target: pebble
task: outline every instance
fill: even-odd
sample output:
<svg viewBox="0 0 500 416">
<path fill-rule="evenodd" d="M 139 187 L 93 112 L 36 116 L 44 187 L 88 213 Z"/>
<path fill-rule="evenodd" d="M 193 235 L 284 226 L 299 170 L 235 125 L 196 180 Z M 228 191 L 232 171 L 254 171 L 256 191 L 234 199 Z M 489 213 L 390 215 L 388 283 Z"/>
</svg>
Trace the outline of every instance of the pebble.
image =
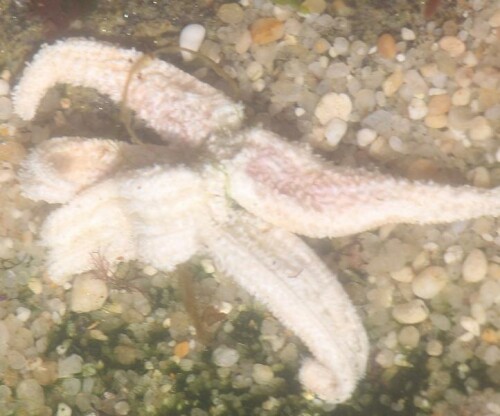
<svg viewBox="0 0 500 416">
<path fill-rule="evenodd" d="M 412 349 L 417 347 L 419 343 L 420 339 L 420 333 L 418 329 L 414 326 L 404 326 L 398 334 L 398 342 L 404 347 Z"/>
<path fill-rule="evenodd" d="M 234 365 L 238 362 L 240 356 L 237 350 L 223 345 L 218 347 L 213 351 L 212 358 L 215 364 L 219 367 L 230 367 Z"/>
<path fill-rule="evenodd" d="M 489 139 L 493 137 L 493 129 L 486 118 L 482 116 L 475 116 L 471 121 L 469 127 L 469 136 L 472 140 L 477 141 L 484 141 Z"/>
<path fill-rule="evenodd" d="M 394 306 L 392 310 L 392 315 L 394 319 L 398 322 L 402 324 L 414 324 L 422 322 L 428 318 L 429 312 L 428 308 L 422 300 L 417 299 L 405 303 Z"/>
<path fill-rule="evenodd" d="M 439 356 L 442 354 L 443 350 L 443 346 L 441 342 L 433 339 L 428 342 L 426 346 L 426 351 L 428 355 L 433 356 Z"/>
<path fill-rule="evenodd" d="M 118 363 L 125 365 L 132 365 L 139 357 L 139 351 L 135 347 L 128 345 L 118 345 L 113 349 L 114 357 Z"/>
<path fill-rule="evenodd" d="M 464 42 L 457 37 L 453 36 L 445 36 L 439 40 L 439 44 L 440 48 L 447 52 L 451 56 L 449 57 L 455 58 L 459 56 L 465 52 L 465 46 Z"/>
<path fill-rule="evenodd" d="M 446 115 L 442 114 L 443 115 L 430 116 L 432 115 L 427 115 L 424 120 L 425 125 L 430 128 L 435 129 L 439 129 L 447 127 L 448 123 L 448 119 Z"/>
<path fill-rule="evenodd" d="M 334 40 L 332 48 L 333 48 L 334 56 L 331 57 L 335 57 L 339 55 L 346 55 L 349 51 L 349 42 L 346 38 L 342 37 L 338 37 L 334 39 Z"/>
<path fill-rule="evenodd" d="M 468 88 L 460 88 L 454 92 L 451 98 L 451 101 L 454 106 L 464 106 L 469 104 L 471 96 L 471 90 Z"/>
<path fill-rule="evenodd" d="M 16 310 L 16 318 L 22 322 L 27 322 L 31 315 L 31 310 L 27 308 L 23 307 L 18 307 Z"/>
<path fill-rule="evenodd" d="M 250 32 L 252 40 L 255 44 L 260 45 L 264 45 L 276 41 L 280 39 L 284 36 L 284 23 L 276 18 L 262 18 L 253 22 L 250 28 Z"/>
<path fill-rule="evenodd" d="M 448 276 L 444 268 L 437 266 L 430 266 L 419 273 L 412 281 L 412 291 L 417 296 L 424 299 L 430 299 L 436 296 L 445 286 L 448 280 Z"/>
<path fill-rule="evenodd" d="M 306 0 L 301 3 L 300 7 L 305 9 L 310 13 L 315 13 L 320 14 L 324 12 L 327 6 L 325 0 Z"/>
<path fill-rule="evenodd" d="M 328 93 L 322 96 L 315 109 L 314 114 L 322 125 L 326 125 L 334 118 L 338 118 L 347 122 L 352 110 L 352 103 L 350 97 L 347 95 L 342 93 L 340 94 L 331 92 L 333 93 Z"/>
<path fill-rule="evenodd" d="M 361 128 L 356 134 L 357 144 L 361 147 L 365 147 L 369 145 L 376 139 L 377 135 L 376 131 L 373 130 L 368 128 Z"/>
<path fill-rule="evenodd" d="M 58 378 L 65 378 L 69 377 L 74 374 L 80 373 L 82 371 L 83 359 L 81 356 L 75 354 L 69 355 L 71 356 L 60 358 L 58 361 Z"/>
<path fill-rule="evenodd" d="M 391 278 L 399 282 L 406 283 L 408 283 L 412 281 L 414 277 L 414 273 L 411 267 L 407 266 L 406 266 L 398 270 L 390 272 L 390 274 Z"/>
<path fill-rule="evenodd" d="M 404 76 L 401 68 L 398 68 L 384 81 L 382 86 L 384 94 L 388 97 L 392 96 L 398 91 L 402 84 L 404 79 Z"/>
<path fill-rule="evenodd" d="M 451 97 L 447 94 L 441 94 L 439 95 L 435 95 L 431 97 L 427 105 L 428 111 L 428 116 L 436 116 L 448 113 L 451 106 Z"/>
<path fill-rule="evenodd" d="M 202 25 L 198 24 L 189 24 L 182 29 L 179 36 L 179 47 L 198 52 L 205 38 L 206 33 L 206 29 Z M 181 54 L 184 60 L 187 61 L 194 59 L 194 55 L 190 53 L 185 51 L 181 51 Z"/>
<path fill-rule="evenodd" d="M 405 27 L 401 29 L 401 36 L 403 40 L 408 41 L 412 41 L 416 39 L 416 36 L 414 31 L 408 28 Z"/>
<path fill-rule="evenodd" d="M 104 280 L 96 278 L 90 273 L 87 273 L 76 277 L 73 283 L 71 298 L 71 311 L 79 313 L 84 313 L 100 309 L 106 301 L 108 294 L 108 290 Z"/>
<path fill-rule="evenodd" d="M 16 388 L 16 395 L 18 400 L 21 401 L 27 402 L 28 405 L 28 409 L 37 410 L 45 404 L 45 398 L 43 389 L 38 383 L 35 379 L 30 378 L 20 381 Z M 32 413 L 37 415 L 38 413 Z"/>
<path fill-rule="evenodd" d="M 59 403 L 57 407 L 57 409 L 56 416 L 70 416 L 72 415 L 72 411 L 71 407 L 64 403 Z"/>
<path fill-rule="evenodd" d="M 121 416 L 124 415 L 128 415 L 130 411 L 130 406 L 127 402 L 123 401 L 119 401 L 113 407 L 116 414 Z"/>
<path fill-rule="evenodd" d="M 247 66 L 246 71 L 246 73 L 248 77 L 252 82 L 257 80 L 263 76 L 264 72 L 264 68 L 262 64 L 258 62 L 254 61 L 253 61 Z"/>
<path fill-rule="evenodd" d="M 252 370 L 252 377 L 255 382 L 260 385 L 269 385 L 271 381 L 272 381 L 274 377 L 274 373 L 271 367 L 267 365 L 259 364 L 254 364 Z"/>
<path fill-rule="evenodd" d="M 396 43 L 394 37 L 388 33 L 380 35 L 377 41 L 377 49 L 379 54 L 383 57 L 387 59 L 394 59 L 396 55 L 397 51 Z"/>
<path fill-rule="evenodd" d="M 478 282 L 484 279 L 487 273 L 488 263 L 485 255 L 482 250 L 478 249 L 473 249 L 467 256 L 464 261 L 462 267 L 462 275 L 463 279 L 467 282 Z"/>
<path fill-rule="evenodd" d="M 241 23 L 244 17 L 244 12 L 242 8 L 239 4 L 235 3 L 227 3 L 220 6 L 217 12 L 218 18 L 223 22 L 227 24 L 236 24 Z"/>
<path fill-rule="evenodd" d="M 327 125 L 325 129 L 325 136 L 326 140 L 330 146 L 335 147 L 339 143 L 346 132 L 348 127 L 346 121 L 339 118 L 333 118 Z"/>
<path fill-rule="evenodd" d="M 478 322 L 473 318 L 468 316 L 462 316 L 460 319 L 460 324 L 462 327 L 464 329 L 475 336 L 479 336 L 480 334 L 480 326 Z"/>
<path fill-rule="evenodd" d="M 411 120 L 419 120 L 423 118 L 427 115 L 428 111 L 428 109 L 427 105 L 424 100 L 423 100 L 419 98 L 412 98 L 409 104 L 408 109 L 408 114 Z"/>
</svg>

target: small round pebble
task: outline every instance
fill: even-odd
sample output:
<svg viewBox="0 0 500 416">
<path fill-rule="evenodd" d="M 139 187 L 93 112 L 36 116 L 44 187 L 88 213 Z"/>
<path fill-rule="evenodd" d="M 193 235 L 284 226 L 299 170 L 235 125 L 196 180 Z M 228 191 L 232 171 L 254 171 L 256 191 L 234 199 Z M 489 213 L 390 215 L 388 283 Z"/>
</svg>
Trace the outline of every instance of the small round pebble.
<svg viewBox="0 0 500 416">
<path fill-rule="evenodd" d="M 250 31 L 253 42 L 258 45 L 264 45 L 276 41 L 280 39 L 284 36 L 285 31 L 283 22 L 275 18 L 261 18 L 252 23 L 250 27 Z"/>
<path fill-rule="evenodd" d="M 4 121 L 8 120 L 11 116 L 13 111 L 13 107 L 10 98 L 3 96 L 4 97 L 0 97 L 0 121 Z"/>
<path fill-rule="evenodd" d="M 449 57 L 455 58 L 461 55 L 465 50 L 465 46 L 464 42 L 457 37 L 453 36 L 445 36 L 439 40 L 439 44 L 440 48 L 446 51 L 451 56 Z"/>
<path fill-rule="evenodd" d="M 420 333 L 418 329 L 414 326 L 404 326 L 398 334 L 398 340 L 401 345 L 407 348 L 413 349 L 418 346 L 420 339 Z"/>
<path fill-rule="evenodd" d="M 327 125 L 325 129 L 325 136 L 326 140 L 330 146 L 335 147 L 339 143 L 346 132 L 348 127 L 346 121 L 338 118 L 333 118 Z"/>
<path fill-rule="evenodd" d="M 488 263 L 485 255 L 482 250 L 478 249 L 473 249 L 466 257 L 462 266 L 462 275 L 463 279 L 467 282 L 478 282 L 484 279 L 486 275 L 488 267 Z"/>
<path fill-rule="evenodd" d="M 78 313 L 83 313 L 92 311 L 101 308 L 107 299 L 108 291 L 106 284 L 104 280 L 95 278 L 91 273 L 86 273 L 75 278 L 73 285 L 71 297 L 71 310 Z"/>
<path fill-rule="evenodd" d="M 405 27 L 401 29 L 401 36 L 403 40 L 407 41 L 411 41 L 416 39 L 416 36 L 414 31 L 408 28 Z"/>
<path fill-rule="evenodd" d="M 334 118 L 338 118 L 347 122 L 352 110 L 352 103 L 350 98 L 347 94 L 330 93 L 326 93 L 320 100 L 317 105 L 314 113 L 322 125 L 326 125 Z"/>
<path fill-rule="evenodd" d="M 71 354 L 73 355 L 59 359 L 58 364 L 58 378 L 65 378 L 69 377 L 74 374 L 80 373 L 82 371 L 83 359 L 82 357 L 76 354 Z"/>
<path fill-rule="evenodd" d="M 436 296 L 444 287 L 448 281 L 448 277 L 446 271 L 443 267 L 435 266 L 430 266 L 419 273 L 412 282 L 412 291 L 417 296 L 424 299 L 430 299 Z"/>
<path fill-rule="evenodd" d="M 428 355 L 433 356 L 439 356 L 441 355 L 443 351 L 443 347 L 442 343 L 437 340 L 431 340 L 427 343 L 426 347 L 426 351 Z"/>
<path fill-rule="evenodd" d="M 356 136 L 357 142 L 360 147 L 365 147 L 369 145 L 376 139 L 377 135 L 376 131 L 373 130 L 368 128 L 362 128 L 357 132 Z"/>
<path fill-rule="evenodd" d="M 423 118 L 427 115 L 428 111 L 428 108 L 426 103 L 422 99 L 418 98 L 412 98 L 409 104 L 408 109 L 408 114 L 411 120 L 419 120 Z"/>
<path fill-rule="evenodd" d="M 127 402 L 123 401 L 118 401 L 114 406 L 114 410 L 116 414 L 121 416 L 124 415 L 128 415 L 130 411 L 130 406 Z"/>
<path fill-rule="evenodd" d="M 59 403 L 57 407 L 57 409 L 56 416 L 71 416 L 72 414 L 72 410 L 70 406 L 69 406 L 65 403 Z"/>
<path fill-rule="evenodd" d="M 219 367 L 230 367 L 234 365 L 238 362 L 239 358 L 239 354 L 237 350 L 236 350 L 223 345 L 216 348 L 213 353 L 212 358 L 215 364 Z"/>
<path fill-rule="evenodd" d="M 240 5 L 236 3 L 228 3 L 221 5 L 217 12 L 217 15 L 222 22 L 229 24 L 238 24 L 243 20 L 244 16 L 244 12 Z"/>
<path fill-rule="evenodd" d="M 390 272 L 390 277 L 399 282 L 406 283 L 408 283 L 412 281 L 414 277 L 414 273 L 411 267 L 407 266 L 404 267 L 396 271 Z"/>
<path fill-rule="evenodd" d="M 252 371 L 252 377 L 255 382 L 260 385 L 268 385 L 272 381 L 274 377 L 274 373 L 271 367 L 267 365 L 259 364 L 254 364 Z"/>
<path fill-rule="evenodd" d="M 393 307 L 392 311 L 392 315 L 394 319 L 398 322 L 402 324 L 414 324 L 422 322 L 428 317 L 429 311 L 427 307 L 423 301 L 419 299 L 405 303 L 397 305 Z"/>
</svg>

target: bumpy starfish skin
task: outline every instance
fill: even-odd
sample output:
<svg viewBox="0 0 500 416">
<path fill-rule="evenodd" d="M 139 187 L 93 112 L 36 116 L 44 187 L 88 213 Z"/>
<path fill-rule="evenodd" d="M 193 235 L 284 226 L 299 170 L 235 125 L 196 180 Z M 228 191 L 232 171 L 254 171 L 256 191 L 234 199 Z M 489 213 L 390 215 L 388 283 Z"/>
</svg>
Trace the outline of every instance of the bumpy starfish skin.
<svg viewBox="0 0 500 416">
<path fill-rule="evenodd" d="M 228 128 L 238 125 L 240 108 L 220 93 L 165 63 L 154 59 L 143 67 L 130 85 L 128 103 L 149 125 L 189 146 L 201 145 L 200 155 L 208 155 L 205 163 L 180 164 L 175 154 L 152 145 L 132 145 L 101 139 L 58 138 L 43 144 L 26 158 L 19 176 L 26 196 L 36 200 L 66 203 L 49 215 L 41 230 L 42 243 L 48 248 L 47 267 L 52 280 L 62 284 L 73 275 L 93 268 L 91 253 L 99 252 L 112 266 L 120 261 L 137 259 L 163 270 L 170 270 L 197 254 L 211 256 L 219 270 L 224 271 L 262 302 L 287 326 L 303 340 L 314 357 L 304 360 L 300 373 L 302 384 L 326 400 L 337 403 L 349 398 L 364 373 L 368 355 L 368 340 L 357 313 L 336 278 L 310 248 L 293 233 L 316 237 L 348 235 L 385 224 L 450 222 L 487 215 L 500 216 L 500 188 L 487 190 L 470 187 L 452 187 L 405 180 L 367 171 L 335 167 L 313 156 L 306 148 L 290 144 L 275 134 L 256 128 L 228 134 Z M 15 101 L 17 112 L 26 119 L 32 117 L 47 88 L 61 82 L 92 87 L 120 102 L 128 73 L 141 54 L 92 41 L 71 39 L 42 49 L 24 75 L 16 91 Z M 219 118 L 222 112 L 230 119 Z"/>
<path fill-rule="evenodd" d="M 127 85 L 126 104 L 162 136 L 167 139 L 189 145 L 197 145 L 209 134 L 218 129 L 239 127 L 242 117 L 241 106 L 227 98 L 224 94 L 173 66 L 161 60 L 149 58 L 144 54 L 132 49 L 122 49 L 103 43 L 85 39 L 74 38 L 44 47 L 37 53 L 17 87 L 14 99 L 15 111 L 24 119 L 29 120 L 33 118 L 40 101 L 48 89 L 59 83 L 66 83 L 77 86 L 90 87 L 108 96 L 115 102 L 121 102 Z M 129 75 L 131 79 L 127 86 Z"/>
</svg>

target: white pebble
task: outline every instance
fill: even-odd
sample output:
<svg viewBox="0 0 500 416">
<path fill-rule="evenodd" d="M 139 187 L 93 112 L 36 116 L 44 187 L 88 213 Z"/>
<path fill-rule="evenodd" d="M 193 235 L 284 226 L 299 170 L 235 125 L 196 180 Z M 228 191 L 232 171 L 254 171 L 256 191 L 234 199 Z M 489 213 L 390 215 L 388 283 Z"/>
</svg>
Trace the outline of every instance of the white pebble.
<svg viewBox="0 0 500 416">
<path fill-rule="evenodd" d="M 352 110 L 352 103 L 348 95 L 344 94 L 330 93 L 326 93 L 320 100 L 317 105 L 314 113 L 322 125 L 326 125 L 334 118 L 338 118 L 347 122 Z"/>
<path fill-rule="evenodd" d="M 264 70 L 263 65 L 258 62 L 254 61 L 252 61 L 248 66 L 246 70 L 246 73 L 248 77 L 252 82 L 257 80 L 263 76 Z"/>
<path fill-rule="evenodd" d="M 237 350 L 222 345 L 216 348 L 212 354 L 212 358 L 215 364 L 219 367 L 230 367 L 237 363 L 239 359 L 239 354 Z"/>
<path fill-rule="evenodd" d="M 467 282 L 478 282 L 484 279 L 486 275 L 488 267 L 488 263 L 485 255 L 482 250 L 478 249 L 473 249 L 467 256 L 462 266 L 462 273 L 463 279 Z"/>
<path fill-rule="evenodd" d="M 32 311 L 24 307 L 18 307 L 16 310 L 16 316 L 21 322 L 25 322 L 29 319 Z"/>
<path fill-rule="evenodd" d="M 104 280 L 95 278 L 92 274 L 88 273 L 79 276 L 74 279 L 71 297 L 71 310 L 78 313 L 84 313 L 99 309 L 105 302 L 108 295 L 108 290 Z"/>
<path fill-rule="evenodd" d="M 416 39 L 416 37 L 415 32 L 410 29 L 405 27 L 401 29 L 401 36 L 403 40 L 407 41 L 411 41 Z"/>
<path fill-rule="evenodd" d="M 412 291 L 417 296 L 424 299 L 430 299 L 436 296 L 444 287 L 448 281 L 448 277 L 445 269 L 438 266 L 430 266 L 419 273 L 412 281 Z"/>
<path fill-rule="evenodd" d="M 422 99 L 416 98 L 412 98 L 408 107 L 408 114 L 411 120 L 419 120 L 423 118 L 427 115 L 428 109 L 427 105 L 426 104 Z"/>
<path fill-rule="evenodd" d="M 480 326 L 479 324 L 474 318 L 466 316 L 464 316 L 460 318 L 460 324 L 466 331 L 471 333 L 475 336 L 479 336 L 480 332 Z"/>
<path fill-rule="evenodd" d="M 82 370 L 83 358 L 75 354 L 73 354 L 68 357 L 62 358 L 58 360 L 58 378 L 65 378 L 69 377 L 74 374 L 80 373 Z"/>
<path fill-rule="evenodd" d="M 414 277 L 414 273 L 411 267 L 406 266 L 396 271 L 390 272 L 390 277 L 399 282 L 406 283 L 408 283 L 412 281 Z"/>
<path fill-rule="evenodd" d="M 119 401 L 114 405 L 114 409 L 117 415 L 128 415 L 130 411 L 130 406 L 127 402 L 123 401 Z"/>
<path fill-rule="evenodd" d="M 478 116 L 473 118 L 470 125 L 470 130 L 469 134 L 471 139 L 477 141 L 482 141 L 490 139 L 493 135 L 493 130 L 488 121 L 484 116 Z"/>
<path fill-rule="evenodd" d="M 358 145 L 361 147 L 365 147 L 369 145 L 376 139 L 377 135 L 376 131 L 373 130 L 368 128 L 362 128 L 357 132 L 356 136 Z"/>
<path fill-rule="evenodd" d="M 402 324 L 414 324 L 422 322 L 428 317 L 429 311 L 427 307 L 423 301 L 419 299 L 402 304 L 396 305 L 392 310 L 392 315 L 396 321 Z"/>
<path fill-rule="evenodd" d="M 266 365 L 258 364 L 254 364 L 253 367 L 252 373 L 252 377 L 257 384 L 262 385 L 268 385 L 272 381 L 274 377 L 274 373 L 271 367 L 270 367 Z"/>
<path fill-rule="evenodd" d="M 202 25 L 198 24 L 189 24 L 183 28 L 180 34 L 179 39 L 179 46 L 183 48 L 197 52 L 200 48 L 202 44 L 206 34 L 206 29 Z M 183 50 L 181 53 L 184 60 L 189 61 L 195 58 L 192 54 Z"/>
<path fill-rule="evenodd" d="M 468 88 L 460 88 L 453 93 L 451 100 L 453 105 L 456 106 L 464 106 L 469 104 L 471 96 L 471 90 Z"/>
<path fill-rule="evenodd" d="M 333 48 L 334 51 L 336 55 L 342 55 L 346 54 L 349 50 L 349 42 L 346 38 L 342 37 L 338 37 L 334 39 Z"/>
<path fill-rule="evenodd" d="M 418 329 L 413 326 L 406 326 L 401 329 L 398 335 L 398 340 L 400 344 L 404 347 L 412 349 L 418 346 L 420 339 L 420 333 Z"/>
<path fill-rule="evenodd" d="M 6 80 L 2 79 L 0 79 L 0 96 L 5 96 L 9 94 L 10 90 L 10 88 L 9 84 Z"/>
<path fill-rule="evenodd" d="M 337 118 L 333 118 L 327 125 L 325 129 L 325 137 L 327 141 L 330 146 L 335 147 L 340 141 L 345 134 L 347 130 L 347 124 L 344 120 Z"/>
<path fill-rule="evenodd" d="M 72 415 L 72 411 L 71 407 L 64 403 L 59 403 L 57 409 L 57 411 L 56 416 L 70 416 Z"/>
<path fill-rule="evenodd" d="M 426 351 L 428 355 L 433 356 L 439 356 L 441 355 L 443 351 L 443 347 L 442 343 L 437 340 L 431 340 L 427 343 L 426 347 Z"/>
</svg>

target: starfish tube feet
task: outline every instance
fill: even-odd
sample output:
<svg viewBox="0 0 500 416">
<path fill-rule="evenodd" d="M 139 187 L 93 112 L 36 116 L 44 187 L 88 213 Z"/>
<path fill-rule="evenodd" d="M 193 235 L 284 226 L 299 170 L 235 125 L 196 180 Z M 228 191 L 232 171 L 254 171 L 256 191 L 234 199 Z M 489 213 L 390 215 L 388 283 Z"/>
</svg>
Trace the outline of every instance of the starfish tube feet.
<svg viewBox="0 0 500 416">
<path fill-rule="evenodd" d="M 123 101 L 126 89 L 126 105 L 165 139 L 190 145 L 197 145 L 214 131 L 237 128 L 242 120 L 243 114 L 242 106 L 234 102 L 221 92 L 173 66 L 163 61 L 151 58 L 133 49 L 121 49 L 106 43 L 80 38 L 72 38 L 50 45 L 44 45 L 24 72 L 20 82 L 15 89 L 14 100 L 15 112 L 28 121 L 33 118 L 41 100 L 47 91 L 56 84 L 63 83 L 92 88 L 118 102 Z"/>
<path fill-rule="evenodd" d="M 364 374 L 368 355 L 368 342 L 366 334 L 354 307 L 336 278 L 310 248 L 297 237 L 283 230 L 278 229 L 245 214 L 237 213 L 228 225 L 206 231 L 205 243 L 218 268 L 234 278 L 237 282 L 268 307 L 282 323 L 300 337 L 314 357 L 305 360 L 299 375 L 304 386 L 329 402 L 337 403 L 347 400 Z"/>
<path fill-rule="evenodd" d="M 296 233 L 312 237 L 337 237 L 356 233 L 387 224 L 405 223 L 418 224 L 453 222 L 487 215 L 500 216 L 500 187 L 489 190 L 467 186 L 455 187 L 431 183 L 415 182 L 361 169 L 338 167 L 321 161 L 305 149 L 288 143 L 273 133 L 258 129 L 252 129 L 246 132 L 246 148 L 227 164 L 229 183 L 229 193 L 234 200 L 247 210 L 270 223 Z"/>
</svg>

